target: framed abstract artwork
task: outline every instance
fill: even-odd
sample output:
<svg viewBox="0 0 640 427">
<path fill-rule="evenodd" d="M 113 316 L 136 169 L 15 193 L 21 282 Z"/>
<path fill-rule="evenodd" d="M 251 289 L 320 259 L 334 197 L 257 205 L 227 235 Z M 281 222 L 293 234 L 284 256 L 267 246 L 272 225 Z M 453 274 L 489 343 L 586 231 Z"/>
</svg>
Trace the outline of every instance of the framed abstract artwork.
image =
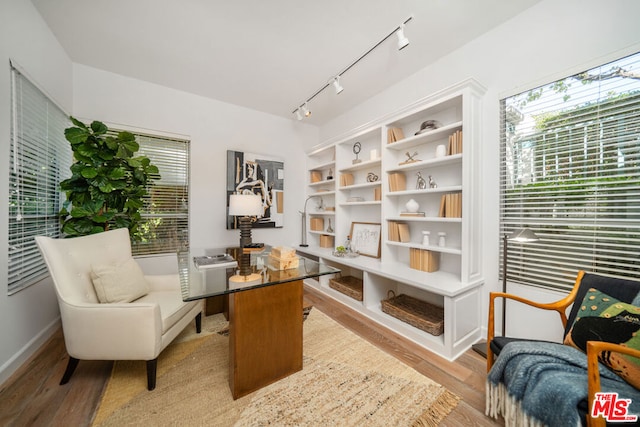
<svg viewBox="0 0 640 427">
<path fill-rule="evenodd" d="M 236 217 L 228 215 L 229 199 L 230 194 L 256 194 L 261 196 L 264 214 L 251 224 L 253 228 L 282 228 L 284 219 L 284 163 L 283 159 L 265 155 L 228 150 L 227 155 L 227 181 L 226 196 L 227 218 L 227 229 L 238 229 L 238 222 Z"/>
</svg>

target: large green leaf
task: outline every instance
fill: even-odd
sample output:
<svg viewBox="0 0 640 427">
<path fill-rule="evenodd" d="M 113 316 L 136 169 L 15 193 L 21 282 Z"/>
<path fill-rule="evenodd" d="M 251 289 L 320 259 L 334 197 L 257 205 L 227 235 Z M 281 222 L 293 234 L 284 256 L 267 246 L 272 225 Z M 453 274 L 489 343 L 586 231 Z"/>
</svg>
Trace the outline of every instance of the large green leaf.
<svg viewBox="0 0 640 427">
<path fill-rule="evenodd" d="M 65 137 L 72 145 L 76 145 L 85 142 L 89 136 L 89 132 L 85 129 L 75 127 L 73 128 L 69 128 L 65 129 Z"/>
<path fill-rule="evenodd" d="M 112 180 L 120 180 L 124 178 L 126 174 L 124 168 L 120 167 L 112 169 L 108 173 L 108 178 Z"/>
<path fill-rule="evenodd" d="M 103 123 L 98 121 L 93 121 L 91 124 L 91 128 L 93 131 L 95 135 L 101 135 L 106 134 L 108 130 L 107 126 Z"/>
<path fill-rule="evenodd" d="M 91 167 L 86 167 L 81 171 L 81 175 L 85 178 L 89 179 L 94 178 L 98 175 L 98 171 L 95 168 Z"/>
</svg>

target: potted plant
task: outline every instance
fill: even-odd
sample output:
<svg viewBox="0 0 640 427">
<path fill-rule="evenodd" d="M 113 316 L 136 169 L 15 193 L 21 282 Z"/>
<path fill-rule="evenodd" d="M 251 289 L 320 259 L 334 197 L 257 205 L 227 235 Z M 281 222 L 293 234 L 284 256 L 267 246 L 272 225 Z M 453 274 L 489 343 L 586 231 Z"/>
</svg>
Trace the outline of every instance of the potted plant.
<svg viewBox="0 0 640 427">
<path fill-rule="evenodd" d="M 65 136 L 71 147 L 75 161 L 70 167 L 73 176 L 60 182 L 60 188 L 67 196 L 59 215 L 63 233 L 67 236 L 80 236 L 106 231 L 111 227 L 118 228 L 129 228 L 132 238 L 136 238 L 141 217 L 139 210 L 143 205 L 143 199 L 152 180 L 159 178 L 157 166 L 151 164 L 149 157 L 134 155 L 140 149 L 134 135 L 129 132 L 110 133 L 108 127 L 100 121 L 93 121 L 89 126 L 70 116 L 73 126 L 65 130 Z"/>
</svg>

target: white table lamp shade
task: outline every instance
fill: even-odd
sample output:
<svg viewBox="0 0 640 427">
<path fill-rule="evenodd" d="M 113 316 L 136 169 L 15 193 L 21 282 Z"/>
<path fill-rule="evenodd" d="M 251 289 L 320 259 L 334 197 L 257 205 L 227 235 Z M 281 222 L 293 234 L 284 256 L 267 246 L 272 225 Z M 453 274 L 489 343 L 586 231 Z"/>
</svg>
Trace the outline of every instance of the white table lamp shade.
<svg viewBox="0 0 640 427">
<path fill-rule="evenodd" d="M 263 211 L 262 200 L 259 195 L 237 194 L 230 195 L 229 208 L 229 215 L 238 216 L 263 216 Z"/>
</svg>

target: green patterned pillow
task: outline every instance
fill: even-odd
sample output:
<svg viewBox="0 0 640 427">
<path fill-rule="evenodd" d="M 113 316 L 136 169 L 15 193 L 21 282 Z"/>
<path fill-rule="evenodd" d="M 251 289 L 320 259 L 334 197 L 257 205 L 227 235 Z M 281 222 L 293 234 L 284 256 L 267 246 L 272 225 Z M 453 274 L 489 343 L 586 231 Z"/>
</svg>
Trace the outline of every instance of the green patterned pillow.
<svg viewBox="0 0 640 427">
<path fill-rule="evenodd" d="M 620 344 L 631 348 L 640 350 L 640 307 L 622 302 L 593 288 L 588 291 L 583 300 L 575 320 L 565 339 L 564 343 L 586 352 L 586 341 L 602 341 Z M 640 389 L 640 359 L 619 353 L 603 352 L 600 357 L 600 361 L 636 388 Z"/>
</svg>

